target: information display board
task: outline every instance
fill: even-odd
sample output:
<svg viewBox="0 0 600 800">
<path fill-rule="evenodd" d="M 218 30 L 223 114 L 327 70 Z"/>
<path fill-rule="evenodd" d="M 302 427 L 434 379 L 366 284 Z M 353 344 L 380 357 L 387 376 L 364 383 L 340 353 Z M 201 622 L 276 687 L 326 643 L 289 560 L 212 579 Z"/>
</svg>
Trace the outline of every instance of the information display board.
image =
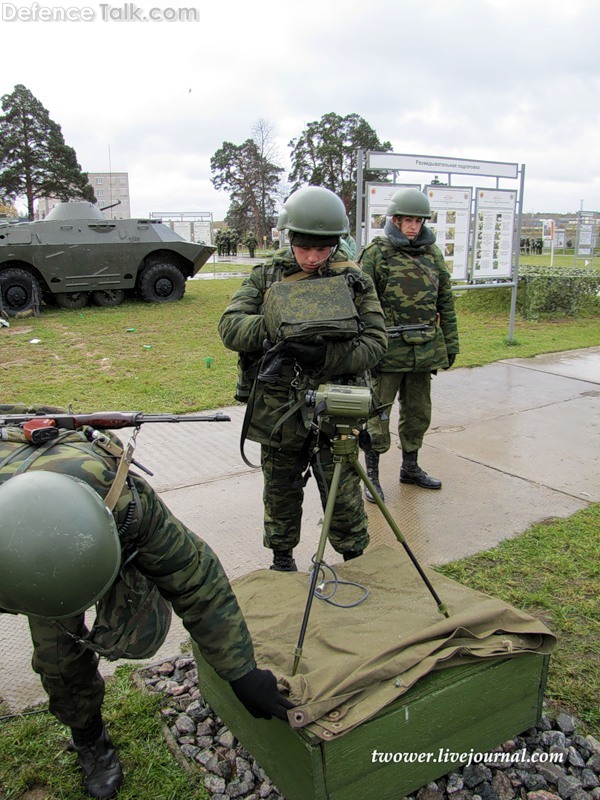
<svg viewBox="0 0 600 800">
<path fill-rule="evenodd" d="M 368 244 L 377 236 L 383 235 L 386 221 L 386 211 L 394 194 L 401 189 L 406 188 L 412 188 L 421 189 L 420 184 L 396 184 L 388 183 L 366 182 L 366 208 L 365 243 Z"/>
<path fill-rule="evenodd" d="M 476 188 L 476 193 L 473 267 L 472 279 L 485 278 L 511 277 L 512 267 L 514 228 L 517 191 L 509 190 Z"/>
<path fill-rule="evenodd" d="M 446 264 L 453 280 L 467 280 L 472 191 L 471 187 L 458 187 L 442 186 L 433 184 L 426 187 L 426 193 L 430 203 L 432 213 L 432 217 L 426 224 L 436 233 L 436 243 L 444 256 Z"/>
<path fill-rule="evenodd" d="M 595 235 L 596 215 L 593 213 L 580 211 L 578 215 L 578 221 L 576 245 L 576 257 L 581 257 L 592 256 L 595 243 Z"/>
</svg>

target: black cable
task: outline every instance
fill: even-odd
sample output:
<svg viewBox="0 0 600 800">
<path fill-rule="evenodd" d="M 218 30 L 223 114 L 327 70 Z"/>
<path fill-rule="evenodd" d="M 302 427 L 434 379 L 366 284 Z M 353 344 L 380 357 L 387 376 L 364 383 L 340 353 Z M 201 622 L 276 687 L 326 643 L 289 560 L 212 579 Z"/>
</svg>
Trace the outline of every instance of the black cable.
<svg viewBox="0 0 600 800">
<path fill-rule="evenodd" d="M 49 708 L 44 708 L 36 710 L 16 713 L 8 715 L 0 716 L 0 722 L 6 721 L 22 717 L 49 712 Z"/>
<path fill-rule="evenodd" d="M 319 573 L 323 575 L 323 580 L 315 587 L 314 594 L 315 597 L 339 608 L 353 608 L 363 603 L 369 597 L 369 589 L 363 585 L 356 582 L 343 580 L 339 579 L 334 569 L 323 561 L 319 566 Z M 362 590 L 363 594 L 359 599 L 351 603 L 346 604 L 333 601 L 332 599 L 338 588 L 343 585 L 350 586 Z M 322 592 L 329 585 L 333 586 L 332 591 L 327 595 Z M 325 568 L 333 575 L 331 579 L 325 580 Z M 316 564 L 313 555 L 312 561 L 314 570 Z"/>
</svg>

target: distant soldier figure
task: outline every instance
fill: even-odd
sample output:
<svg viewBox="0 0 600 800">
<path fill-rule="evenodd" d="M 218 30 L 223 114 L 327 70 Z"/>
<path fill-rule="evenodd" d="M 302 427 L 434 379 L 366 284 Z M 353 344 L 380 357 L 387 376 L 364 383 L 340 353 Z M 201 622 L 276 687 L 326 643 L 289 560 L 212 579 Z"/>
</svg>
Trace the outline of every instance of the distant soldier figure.
<svg viewBox="0 0 600 800">
<path fill-rule="evenodd" d="M 237 251 L 239 240 L 239 236 L 236 230 L 232 229 L 229 233 L 230 255 L 237 256 Z"/>
<path fill-rule="evenodd" d="M 215 237 L 215 244 L 217 248 L 217 252 L 220 257 L 222 254 L 222 232 L 221 230 L 217 230 Z"/>
<path fill-rule="evenodd" d="M 255 258 L 255 252 L 258 242 L 258 241 L 254 233 L 251 230 L 244 241 L 244 245 L 248 248 L 250 258 Z"/>
</svg>

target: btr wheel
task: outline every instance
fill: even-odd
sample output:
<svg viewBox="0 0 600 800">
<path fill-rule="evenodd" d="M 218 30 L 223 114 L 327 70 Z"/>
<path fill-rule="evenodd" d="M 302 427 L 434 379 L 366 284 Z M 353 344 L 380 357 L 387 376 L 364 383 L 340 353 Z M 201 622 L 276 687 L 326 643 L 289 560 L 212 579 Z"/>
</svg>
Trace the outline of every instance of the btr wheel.
<svg viewBox="0 0 600 800">
<path fill-rule="evenodd" d="M 41 298 L 39 282 L 32 274 L 23 269 L 13 268 L 0 272 L 0 292 L 3 308 L 10 317 L 18 313 L 27 311 L 33 308 L 37 298 Z"/>
<path fill-rule="evenodd" d="M 89 301 L 89 292 L 68 292 L 66 293 L 59 293 L 55 294 L 56 303 L 58 307 L 66 309 L 79 309 L 88 305 Z"/>
<path fill-rule="evenodd" d="M 182 299 L 185 289 L 185 278 L 180 269 L 172 264 L 166 263 L 155 263 L 145 268 L 139 281 L 139 293 L 142 299 L 147 302 L 169 302 Z"/>
<path fill-rule="evenodd" d="M 100 307 L 115 307 L 119 305 L 124 301 L 125 295 L 124 290 L 116 289 L 110 289 L 106 290 L 98 290 L 92 292 L 91 297 L 93 304 Z"/>
</svg>

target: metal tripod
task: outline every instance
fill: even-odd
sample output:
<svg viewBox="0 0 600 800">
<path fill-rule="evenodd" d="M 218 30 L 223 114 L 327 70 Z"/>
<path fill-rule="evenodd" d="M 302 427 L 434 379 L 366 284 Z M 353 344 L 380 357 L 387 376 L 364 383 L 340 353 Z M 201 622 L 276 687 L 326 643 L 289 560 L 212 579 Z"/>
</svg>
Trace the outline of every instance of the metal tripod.
<svg viewBox="0 0 600 800">
<path fill-rule="evenodd" d="M 313 600 L 320 572 L 340 482 L 342 467 L 345 463 L 350 463 L 372 495 L 378 507 L 398 540 L 402 545 L 436 603 L 440 614 L 449 617 L 446 604 L 442 602 L 411 550 L 395 521 L 376 490 L 359 460 L 359 444 L 358 437 L 350 425 L 338 425 L 331 444 L 334 467 L 334 471 L 324 514 L 324 520 L 312 571 L 310 587 L 297 645 L 294 651 L 292 675 L 295 675 L 302 655 L 302 650 Z"/>
</svg>

